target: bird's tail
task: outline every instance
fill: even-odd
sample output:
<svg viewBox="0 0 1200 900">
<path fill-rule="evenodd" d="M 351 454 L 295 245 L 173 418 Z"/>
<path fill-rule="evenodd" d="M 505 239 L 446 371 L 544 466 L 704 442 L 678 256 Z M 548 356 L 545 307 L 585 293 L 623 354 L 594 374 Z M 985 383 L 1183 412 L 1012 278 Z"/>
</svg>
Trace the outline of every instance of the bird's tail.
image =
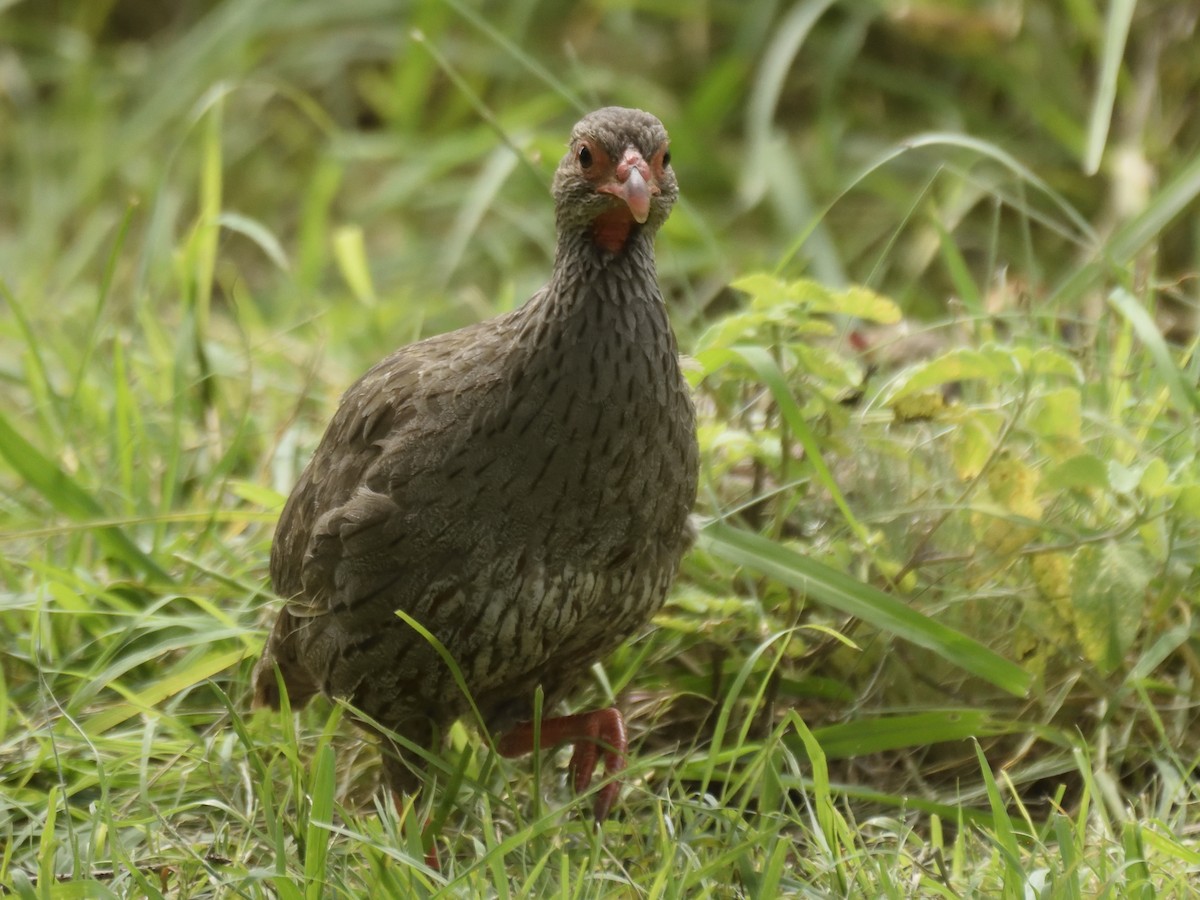
<svg viewBox="0 0 1200 900">
<path fill-rule="evenodd" d="M 284 609 L 280 613 L 264 648 L 262 656 L 254 668 L 252 679 L 253 692 L 252 707 L 279 709 L 282 703 L 281 686 L 286 691 L 291 709 L 301 709 L 318 692 L 318 688 L 307 669 L 299 659 L 295 646 L 296 620 Z"/>
</svg>

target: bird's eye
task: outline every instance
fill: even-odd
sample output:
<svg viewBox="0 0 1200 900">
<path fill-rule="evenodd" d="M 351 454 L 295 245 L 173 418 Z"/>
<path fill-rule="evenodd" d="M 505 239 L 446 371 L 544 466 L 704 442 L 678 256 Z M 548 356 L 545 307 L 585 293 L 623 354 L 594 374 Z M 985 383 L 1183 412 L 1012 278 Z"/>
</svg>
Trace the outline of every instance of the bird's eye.
<svg viewBox="0 0 1200 900">
<path fill-rule="evenodd" d="M 669 167 L 671 160 L 671 154 L 669 150 L 664 152 L 662 159 L 662 164 L 664 168 Z"/>
<path fill-rule="evenodd" d="M 590 168 L 593 162 L 593 157 L 590 149 L 586 146 L 582 146 L 578 152 L 578 159 L 580 166 L 584 169 Z"/>
</svg>

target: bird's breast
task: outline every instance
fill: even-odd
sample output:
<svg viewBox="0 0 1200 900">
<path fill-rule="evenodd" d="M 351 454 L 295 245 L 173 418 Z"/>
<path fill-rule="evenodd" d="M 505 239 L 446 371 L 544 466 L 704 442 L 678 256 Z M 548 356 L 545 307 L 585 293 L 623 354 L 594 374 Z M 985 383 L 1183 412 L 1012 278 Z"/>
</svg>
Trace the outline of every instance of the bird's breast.
<svg viewBox="0 0 1200 900">
<path fill-rule="evenodd" d="M 464 444 L 464 471 L 485 470 L 491 498 L 476 508 L 493 510 L 498 525 L 510 530 L 515 540 L 528 544 L 552 543 L 580 564 L 608 566 L 615 559 L 636 554 L 653 535 L 676 534 L 684 528 L 695 490 L 694 414 L 660 298 L 647 298 L 640 306 L 601 295 L 573 315 L 545 319 L 531 344 L 515 362 L 507 389 L 484 411 Z"/>
</svg>

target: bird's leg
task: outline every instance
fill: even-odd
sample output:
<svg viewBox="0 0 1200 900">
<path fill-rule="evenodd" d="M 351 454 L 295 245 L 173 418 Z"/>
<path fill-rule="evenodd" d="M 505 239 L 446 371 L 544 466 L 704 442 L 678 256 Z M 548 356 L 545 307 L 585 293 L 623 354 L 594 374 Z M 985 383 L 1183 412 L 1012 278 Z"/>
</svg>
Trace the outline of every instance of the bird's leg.
<svg viewBox="0 0 1200 900">
<path fill-rule="evenodd" d="M 628 744 L 623 716 L 617 708 L 612 707 L 586 713 L 545 719 L 540 722 L 538 747 L 534 746 L 534 728 L 531 722 L 521 723 L 503 736 L 496 746 L 502 756 L 512 757 L 570 742 L 575 745 L 569 769 L 575 791 L 580 794 L 589 787 L 602 752 L 607 776 L 614 776 L 625 768 Z M 594 806 L 594 814 L 597 821 L 605 820 L 619 793 L 621 783 L 614 778 L 599 790 Z"/>
</svg>

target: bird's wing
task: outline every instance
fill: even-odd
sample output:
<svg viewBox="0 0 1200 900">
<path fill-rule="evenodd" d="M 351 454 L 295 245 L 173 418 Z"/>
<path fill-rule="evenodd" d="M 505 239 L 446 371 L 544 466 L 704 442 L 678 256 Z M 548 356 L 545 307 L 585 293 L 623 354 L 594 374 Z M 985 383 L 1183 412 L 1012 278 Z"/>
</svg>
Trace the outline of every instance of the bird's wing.
<svg viewBox="0 0 1200 900">
<path fill-rule="evenodd" d="M 371 369 L 345 393 L 324 437 L 289 498 L 278 523 L 271 553 L 271 578 L 276 593 L 287 600 L 287 610 L 293 617 L 304 618 L 327 614 L 337 601 L 346 573 L 357 567 L 341 564 L 362 561 L 361 568 L 402 569 L 405 561 L 393 558 L 388 529 L 406 503 L 406 486 L 437 472 L 464 425 L 503 382 L 505 356 L 520 325 L 516 312 L 401 348 Z"/>
</svg>

